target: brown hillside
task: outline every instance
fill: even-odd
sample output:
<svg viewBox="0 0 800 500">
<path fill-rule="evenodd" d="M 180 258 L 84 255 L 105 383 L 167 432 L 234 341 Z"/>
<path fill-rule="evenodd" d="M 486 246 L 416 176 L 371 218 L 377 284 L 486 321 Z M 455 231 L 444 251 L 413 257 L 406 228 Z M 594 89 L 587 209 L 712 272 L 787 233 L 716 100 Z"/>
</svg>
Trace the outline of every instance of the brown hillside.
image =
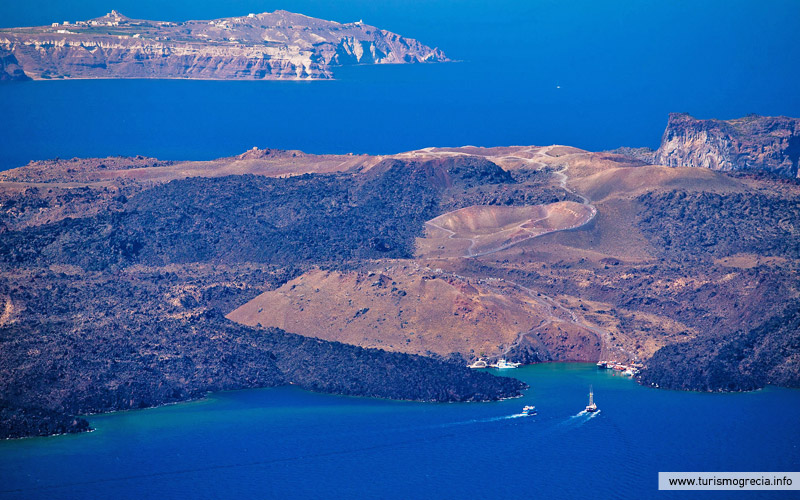
<svg viewBox="0 0 800 500">
<path fill-rule="evenodd" d="M 599 342 L 594 334 L 573 324 L 563 313 L 552 311 L 552 306 L 522 288 L 498 280 L 472 280 L 418 266 L 411 262 L 402 262 L 378 271 L 341 273 L 315 270 L 298 277 L 276 290 L 264 293 L 229 314 L 228 319 L 247 325 L 276 326 L 323 339 L 416 354 L 459 355 L 469 360 L 479 356 L 499 357 L 512 349 L 524 334 L 538 335 L 544 343 L 539 353 L 544 359 L 589 360 L 599 357 Z M 559 342 L 558 337 L 583 338 L 583 342 Z"/>
<path fill-rule="evenodd" d="M 426 236 L 417 240 L 417 256 L 422 257 L 470 257 L 484 255 L 495 252 L 531 238 L 552 232 L 578 227 L 589 221 L 594 214 L 590 207 L 574 202 L 566 201 L 545 205 L 512 207 L 504 206 L 472 206 L 444 214 L 431 220 L 426 223 Z"/>
</svg>

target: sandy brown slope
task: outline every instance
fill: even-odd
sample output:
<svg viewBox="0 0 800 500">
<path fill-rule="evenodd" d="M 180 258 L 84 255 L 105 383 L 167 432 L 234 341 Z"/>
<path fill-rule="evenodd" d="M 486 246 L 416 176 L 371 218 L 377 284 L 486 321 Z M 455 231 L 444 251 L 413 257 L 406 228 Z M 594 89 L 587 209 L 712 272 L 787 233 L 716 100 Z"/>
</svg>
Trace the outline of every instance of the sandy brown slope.
<svg viewBox="0 0 800 500">
<path fill-rule="evenodd" d="M 552 204 L 514 207 L 504 206 L 472 206 L 446 213 L 426 222 L 426 237 L 417 239 L 417 256 L 425 258 L 438 257 L 472 257 L 490 254 L 512 246 L 526 240 L 552 232 L 571 229 L 587 223 L 596 214 L 590 206 L 570 201 L 564 201 Z"/>
<path fill-rule="evenodd" d="M 264 293 L 229 314 L 228 319 L 251 326 L 278 326 L 323 339 L 410 353 L 446 356 L 456 354 L 466 359 L 484 356 L 495 358 L 512 353 L 519 343 L 533 345 L 537 355 L 543 359 L 581 360 L 598 359 L 600 342 L 592 333 L 578 328 L 565 315 L 552 312 L 552 306 L 524 289 L 501 280 L 473 280 L 416 265 L 408 260 L 375 271 L 343 273 L 317 270 L 306 273 L 276 290 Z M 571 341 L 562 346 L 552 340 L 559 336 Z M 543 343 L 537 338 L 538 334 L 546 338 Z"/>
</svg>

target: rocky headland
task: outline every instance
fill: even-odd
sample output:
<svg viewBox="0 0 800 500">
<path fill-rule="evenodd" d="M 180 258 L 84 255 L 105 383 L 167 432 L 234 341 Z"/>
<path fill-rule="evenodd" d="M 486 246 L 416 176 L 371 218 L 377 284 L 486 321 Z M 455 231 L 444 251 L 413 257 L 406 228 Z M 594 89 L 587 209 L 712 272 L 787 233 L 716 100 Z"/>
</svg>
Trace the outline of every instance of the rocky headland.
<svg viewBox="0 0 800 500">
<path fill-rule="evenodd" d="M 697 119 L 686 113 L 671 113 L 659 148 L 654 151 L 644 148 L 620 148 L 617 152 L 650 164 L 678 167 L 696 167 L 724 171 L 740 171 L 765 172 L 789 178 L 799 177 L 800 157 L 800 119 L 782 116 L 772 117 L 753 115 L 731 120 Z"/>
<path fill-rule="evenodd" d="M 412 39 L 365 24 L 361 21 L 343 24 L 279 10 L 274 12 L 211 20 L 174 22 L 131 19 L 115 11 L 101 17 L 85 21 L 55 22 L 50 26 L 0 29 L 0 80 L 92 78 L 167 78 L 260 80 L 269 79 L 329 79 L 333 77 L 333 67 L 354 64 L 393 64 L 448 61 L 443 52 Z"/>
</svg>

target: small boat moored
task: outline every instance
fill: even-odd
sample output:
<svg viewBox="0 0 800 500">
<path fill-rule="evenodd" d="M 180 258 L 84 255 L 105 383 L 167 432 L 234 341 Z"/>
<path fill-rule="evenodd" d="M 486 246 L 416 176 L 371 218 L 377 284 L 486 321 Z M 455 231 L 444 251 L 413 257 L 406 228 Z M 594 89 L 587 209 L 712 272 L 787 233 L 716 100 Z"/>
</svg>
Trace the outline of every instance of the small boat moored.
<svg viewBox="0 0 800 500">
<path fill-rule="evenodd" d="M 627 364 L 614 361 L 601 361 L 603 360 L 597 362 L 596 366 L 601 370 L 605 369 L 610 370 L 613 372 L 620 372 L 620 374 L 633 377 L 639 374 L 642 367 L 641 363 L 633 363 Z"/>
<path fill-rule="evenodd" d="M 505 359 L 499 359 L 497 363 L 491 366 L 498 369 L 508 369 L 520 367 L 521 363 L 515 362 L 510 362 Z"/>
<path fill-rule="evenodd" d="M 522 412 L 524 415 L 529 416 L 536 415 L 537 413 L 535 406 L 531 405 L 527 405 L 529 406 L 524 406 Z"/>
</svg>

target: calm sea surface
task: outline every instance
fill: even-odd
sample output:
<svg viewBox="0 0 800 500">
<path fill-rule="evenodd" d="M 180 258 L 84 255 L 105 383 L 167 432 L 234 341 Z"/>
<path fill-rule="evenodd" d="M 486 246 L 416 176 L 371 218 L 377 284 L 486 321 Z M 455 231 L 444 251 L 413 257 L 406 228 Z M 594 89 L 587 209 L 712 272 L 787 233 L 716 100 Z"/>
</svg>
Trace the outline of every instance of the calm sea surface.
<svg viewBox="0 0 800 500">
<path fill-rule="evenodd" d="M 733 118 L 749 113 L 800 116 L 800 3 L 796 1 L 523 1 L 385 0 L 218 1 L 92 0 L 77 2 L 32 0 L 0 2 L 0 26 L 36 25 L 95 17 L 114 8 L 131 17 L 172 20 L 224 17 L 281 8 L 344 22 L 361 20 L 440 47 L 459 62 L 451 64 L 344 68 L 333 82 L 90 81 L 38 82 L 0 86 L 0 170 L 22 165 L 31 160 L 58 157 L 144 154 L 166 159 L 205 159 L 236 154 L 254 146 L 329 152 L 389 153 L 435 145 L 569 144 L 598 151 L 623 145 L 656 147 L 670 111 L 687 111 L 699 117 Z M 657 471 L 788 471 L 800 469 L 800 391 L 773 389 L 744 394 L 714 395 L 651 390 L 585 365 L 538 365 L 513 371 L 533 386 L 522 399 L 483 404 L 419 404 L 320 395 L 289 388 L 216 394 L 201 402 L 90 418 L 95 433 L 0 442 L 0 498 L 265 498 L 275 497 L 446 498 L 458 497 L 577 498 L 688 498 L 689 494 L 656 493 Z M 593 383 L 601 413 L 577 416 Z M 539 417 L 514 417 L 525 403 L 539 406 Z M 725 498 L 725 494 L 703 493 L 696 497 Z"/>
<path fill-rule="evenodd" d="M 207 400 L 161 408 L 90 417 L 95 433 L 0 442 L 0 498 L 134 499 L 149 498 L 498 498 L 725 498 L 726 493 L 657 492 L 657 471 L 797 471 L 800 467 L 800 390 L 772 389 L 742 394 L 699 394 L 646 389 L 623 377 L 611 375 L 587 364 L 548 364 L 519 368 L 512 373 L 532 385 L 523 398 L 494 403 L 428 404 L 330 396 L 283 388 L 214 394 Z M 591 383 L 600 411 L 593 416 L 579 414 Z M 540 415 L 526 418 L 518 415 L 524 404 L 536 404 Z M 791 492 L 765 494 L 739 493 L 749 498 L 790 498 Z"/>
<path fill-rule="evenodd" d="M 93 18 L 114 8 L 131 17 L 171 20 L 204 19 L 283 9 L 342 22 L 362 20 L 442 48 L 457 64 L 341 68 L 334 82 L 91 81 L 39 82 L 0 86 L 0 169 L 15 167 L 39 158 L 144 154 L 165 159 L 206 159 L 237 154 L 253 146 L 303 150 L 314 153 L 390 153 L 430 146 L 537 144 L 567 144 L 594 150 L 628 146 L 657 146 L 670 111 L 689 112 L 700 118 L 734 118 L 750 113 L 800 116 L 800 3 L 796 0 L 672 0 L 666 1 L 456 0 L 217 0 L 88 0 L 69 2 L 50 0 L 0 1 L 0 26 L 26 26 Z"/>
</svg>

